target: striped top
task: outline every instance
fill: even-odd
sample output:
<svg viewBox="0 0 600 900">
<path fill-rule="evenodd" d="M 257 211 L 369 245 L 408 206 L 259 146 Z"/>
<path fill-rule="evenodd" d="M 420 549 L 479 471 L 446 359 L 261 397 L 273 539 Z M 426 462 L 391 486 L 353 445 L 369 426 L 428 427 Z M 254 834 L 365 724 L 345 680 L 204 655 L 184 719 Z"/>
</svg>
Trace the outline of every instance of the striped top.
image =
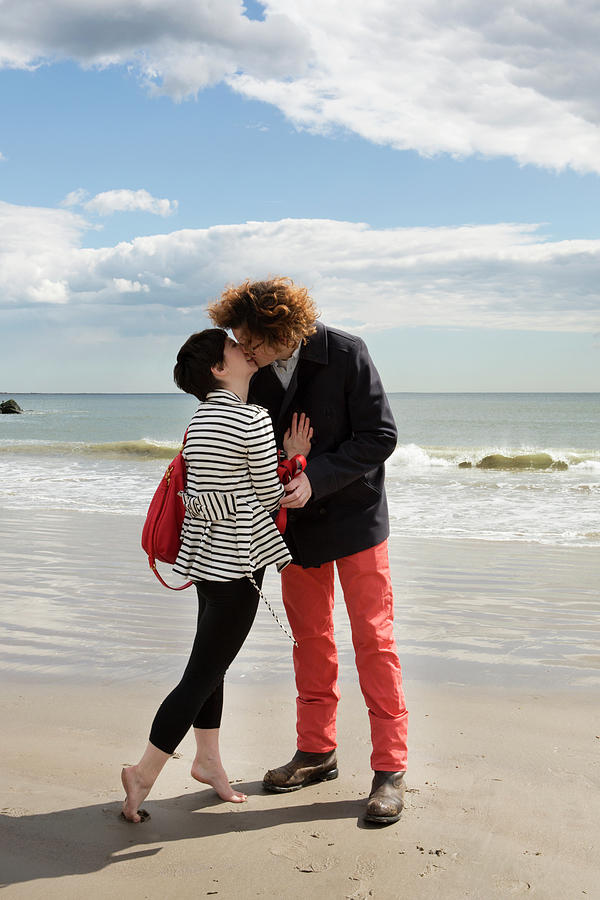
<svg viewBox="0 0 600 900">
<path fill-rule="evenodd" d="M 244 577 L 260 567 L 276 562 L 279 570 L 291 561 L 291 556 L 270 514 L 277 509 L 284 490 L 277 476 L 277 453 L 270 416 L 263 407 L 243 403 L 237 395 L 227 389 L 218 389 L 209 393 L 191 420 L 183 453 L 187 468 L 187 488 L 182 495 L 186 509 L 182 532 L 181 549 L 173 567 L 174 572 L 192 580 L 228 581 Z"/>
</svg>

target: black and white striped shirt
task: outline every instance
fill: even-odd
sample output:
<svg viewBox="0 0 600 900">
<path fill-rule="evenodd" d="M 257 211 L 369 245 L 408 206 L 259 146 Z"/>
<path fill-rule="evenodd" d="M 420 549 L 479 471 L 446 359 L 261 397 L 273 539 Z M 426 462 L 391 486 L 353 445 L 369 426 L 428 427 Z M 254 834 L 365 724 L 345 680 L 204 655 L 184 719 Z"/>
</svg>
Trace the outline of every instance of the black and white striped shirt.
<svg viewBox="0 0 600 900">
<path fill-rule="evenodd" d="M 241 578 L 262 566 L 275 562 L 280 570 L 291 561 L 291 556 L 270 514 L 275 511 L 284 492 L 277 475 L 277 452 L 269 413 L 260 406 L 244 404 L 231 390 L 219 389 L 208 394 L 191 420 L 183 453 L 187 468 L 187 487 L 183 496 L 186 512 L 182 530 L 182 546 L 173 568 L 174 572 L 192 580 L 226 581 Z"/>
</svg>

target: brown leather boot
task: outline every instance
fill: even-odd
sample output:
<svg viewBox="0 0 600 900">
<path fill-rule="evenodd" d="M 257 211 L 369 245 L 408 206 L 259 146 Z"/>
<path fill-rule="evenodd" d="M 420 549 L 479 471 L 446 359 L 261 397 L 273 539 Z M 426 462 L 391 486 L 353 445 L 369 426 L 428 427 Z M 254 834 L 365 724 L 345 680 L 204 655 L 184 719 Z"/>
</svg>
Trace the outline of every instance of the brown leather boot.
<svg viewBox="0 0 600 900">
<path fill-rule="evenodd" d="M 298 750 L 291 761 L 282 767 L 267 771 L 263 780 L 264 789 L 271 792 L 288 792 L 297 790 L 312 783 L 331 780 L 338 777 L 336 754 L 335 750 L 324 753 L 310 753 Z"/>
<path fill-rule="evenodd" d="M 375 771 L 370 794 L 367 805 L 365 817 L 366 821 L 382 824 L 390 824 L 399 820 L 404 804 L 404 771 L 395 772 Z"/>
</svg>

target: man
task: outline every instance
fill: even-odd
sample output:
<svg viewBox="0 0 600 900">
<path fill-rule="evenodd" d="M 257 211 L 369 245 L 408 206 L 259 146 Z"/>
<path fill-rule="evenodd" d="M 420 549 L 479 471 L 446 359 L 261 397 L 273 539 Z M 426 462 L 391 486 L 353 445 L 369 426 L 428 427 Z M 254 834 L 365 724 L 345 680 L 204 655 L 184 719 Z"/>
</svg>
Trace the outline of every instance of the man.
<svg viewBox="0 0 600 900">
<path fill-rule="evenodd" d="M 333 635 L 334 562 L 337 568 L 350 620 L 360 685 L 369 711 L 372 745 L 371 765 L 374 773 L 365 819 L 383 824 L 398 821 L 403 804 L 407 719 L 400 668 L 393 632 L 393 600 L 387 550 L 389 524 L 384 485 L 384 462 L 395 447 L 397 435 L 393 417 L 378 374 L 361 339 L 318 323 L 315 305 L 306 290 L 285 277 L 231 287 L 208 310 L 216 325 L 230 329 L 260 368 L 250 385 L 250 400 L 266 407 L 271 415 L 279 448 L 295 413 L 308 415 L 314 435 L 306 470 L 287 485 L 283 504 L 289 512 L 285 537 L 294 561 L 282 571 L 282 597 L 296 642 L 294 661 L 297 690 L 297 751 L 290 763 L 267 772 L 262 783 L 267 790 L 281 793 L 337 777 L 336 709 L 339 698 L 337 653 Z"/>
</svg>

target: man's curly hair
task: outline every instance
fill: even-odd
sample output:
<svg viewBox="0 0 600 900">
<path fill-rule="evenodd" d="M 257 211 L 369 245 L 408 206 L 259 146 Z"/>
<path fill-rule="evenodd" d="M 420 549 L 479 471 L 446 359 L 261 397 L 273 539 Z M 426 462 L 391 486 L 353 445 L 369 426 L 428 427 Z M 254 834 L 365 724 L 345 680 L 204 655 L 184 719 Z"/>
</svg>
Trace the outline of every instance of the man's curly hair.
<svg viewBox="0 0 600 900">
<path fill-rule="evenodd" d="M 220 299 L 208 307 L 208 315 L 218 327 L 228 329 L 243 328 L 253 335 L 272 344 L 298 344 L 316 331 L 315 322 L 319 313 L 306 288 L 295 285 L 290 277 L 276 277 L 266 281 L 252 282 L 248 280 L 237 286 L 229 286 L 222 293 Z"/>
</svg>

